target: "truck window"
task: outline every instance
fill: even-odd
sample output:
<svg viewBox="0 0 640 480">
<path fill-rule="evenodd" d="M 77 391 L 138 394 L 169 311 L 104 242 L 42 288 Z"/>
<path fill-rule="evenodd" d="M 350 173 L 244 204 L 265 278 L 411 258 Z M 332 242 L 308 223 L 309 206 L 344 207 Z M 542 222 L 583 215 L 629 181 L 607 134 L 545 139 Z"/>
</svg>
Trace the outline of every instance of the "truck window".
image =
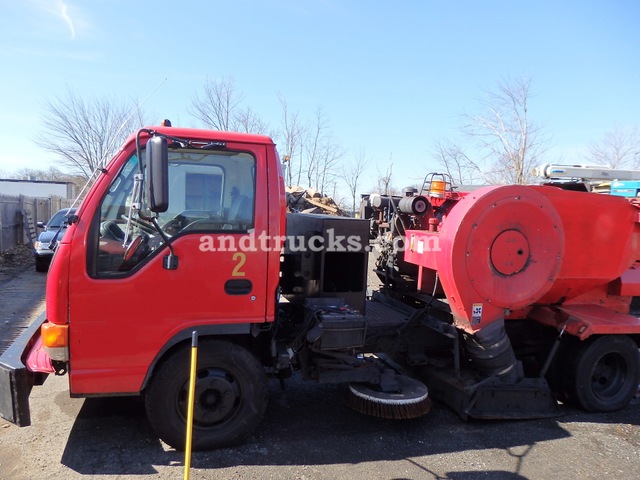
<svg viewBox="0 0 640 480">
<path fill-rule="evenodd" d="M 255 177 L 255 158 L 250 153 L 233 151 L 207 151 L 187 149 L 178 149 L 169 151 L 169 209 L 158 216 L 157 222 L 169 238 L 195 233 L 210 232 L 237 233 L 246 232 L 254 227 Z M 134 177 L 139 171 L 137 155 L 133 154 L 123 167 L 109 189 L 100 206 L 100 229 L 95 241 L 97 245 L 94 270 L 99 278 L 126 275 L 135 267 L 143 263 L 162 247 L 164 242 L 161 236 L 151 223 L 136 213 L 132 217 L 132 221 L 128 225 L 128 217 L 132 200 Z M 144 247 L 132 258 L 126 258 L 125 252 L 130 241 L 144 242 Z M 143 199 L 142 212 L 147 211 Z M 130 234 L 125 238 L 125 231 Z"/>
<path fill-rule="evenodd" d="M 185 173 L 185 205 L 186 209 L 195 209 L 216 211 L 220 210 L 222 198 L 222 174 Z"/>
<path fill-rule="evenodd" d="M 254 226 L 255 175 L 255 160 L 252 155 L 244 152 L 179 150 L 169 152 L 169 209 L 161 214 L 158 221 L 168 235 L 172 236 L 192 232 L 208 232 L 225 231 L 246 232 Z"/>
</svg>

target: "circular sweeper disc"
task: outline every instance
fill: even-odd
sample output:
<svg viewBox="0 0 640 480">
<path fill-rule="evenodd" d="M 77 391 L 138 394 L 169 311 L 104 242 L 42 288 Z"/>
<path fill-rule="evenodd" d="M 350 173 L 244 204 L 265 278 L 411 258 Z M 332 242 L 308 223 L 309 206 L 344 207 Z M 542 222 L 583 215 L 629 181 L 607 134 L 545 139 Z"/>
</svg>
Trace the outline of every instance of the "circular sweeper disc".
<svg viewBox="0 0 640 480">
<path fill-rule="evenodd" d="M 430 410 L 431 402 L 428 396 L 428 389 L 422 382 L 406 376 L 398 376 L 399 392 L 384 392 L 377 390 L 375 385 L 363 383 L 350 383 L 347 398 L 348 405 L 355 410 L 368 415 L 390 419 L 407 419 L 421 417 Z"/>
</svg>

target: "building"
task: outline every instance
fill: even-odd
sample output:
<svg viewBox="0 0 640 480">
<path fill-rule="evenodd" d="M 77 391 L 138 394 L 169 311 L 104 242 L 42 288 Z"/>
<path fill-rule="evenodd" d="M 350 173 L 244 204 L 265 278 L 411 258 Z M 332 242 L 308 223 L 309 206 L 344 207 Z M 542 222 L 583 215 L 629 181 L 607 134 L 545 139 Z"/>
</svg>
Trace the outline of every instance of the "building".
<svg viewBox="0 0 640 480">
<path fill-rule="evenodd" d="M 18 196 L 22 195 L 36 198 L 56 196 L 66 199 L 74 199 L 76 196 L 76 185 L 70 182 L 54 181 L 22 180 L 10 179 L 0 179 L 0 194 L 10 196 Z"/>
</svg>

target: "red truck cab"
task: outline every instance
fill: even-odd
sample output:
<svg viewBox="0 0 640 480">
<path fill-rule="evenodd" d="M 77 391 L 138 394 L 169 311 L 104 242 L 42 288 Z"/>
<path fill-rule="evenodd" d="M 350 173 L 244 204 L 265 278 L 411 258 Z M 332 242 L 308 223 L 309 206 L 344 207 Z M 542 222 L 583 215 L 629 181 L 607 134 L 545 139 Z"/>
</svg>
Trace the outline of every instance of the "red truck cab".
<svg viewBox="0 0 640 480">
<path fill-rule="evenodd" d="M 71 396 L 137 395 L 148 388 L 157 370 L 195 330 L 204 335 L 248 335 L 255 326 L 273 322 L 276 310 L 281 248 L 285 225 L 284 185 L 280 162 L 274 143 L 267 136 L 165 127 L 148 127 L 129 137 L 110 163 L 103 169 L 78 211 L 56 253 L 46 284 L 46 320 L 41 328 L 42 339 L 32 327 L 32 337 L 15 346 L 30 352 L 4 368 L 0 378 L 5 378 L 14 399 L 6 399 L 1 416 L 16 423 L 29 424 L 28 395 L 35 374 L 68 373 Z M 145 146 L 150 138 L 162 139 L 165 145 L 157 150 L 164 155 L 164 178 L 159 181 L 165 204 L 151 212 L 153 194 L 152 168 Z M 212 392 L 240 396 L 233 382 L 220 377 L 233 376 L 232 372 L 211 372 Z"/>
</svg>

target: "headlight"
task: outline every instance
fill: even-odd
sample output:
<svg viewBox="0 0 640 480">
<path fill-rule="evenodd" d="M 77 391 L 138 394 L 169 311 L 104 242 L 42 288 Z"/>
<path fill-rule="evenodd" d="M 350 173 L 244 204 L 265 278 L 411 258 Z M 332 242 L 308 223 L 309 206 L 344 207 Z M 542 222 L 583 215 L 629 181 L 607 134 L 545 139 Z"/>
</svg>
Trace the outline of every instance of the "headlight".
<svg viewBox="0 0 640 480">
<path fill-rule="evenodd" d="M 50 242 L 45 242 L 38 241 L 34 242 L 34 248 L 37 252 L 42 253 L 51 253 L 52 251 L 52 246 Z M 57 246 L 58 242 L 56 242 L 53 246 L 53 247 Z"/>
</svg>

